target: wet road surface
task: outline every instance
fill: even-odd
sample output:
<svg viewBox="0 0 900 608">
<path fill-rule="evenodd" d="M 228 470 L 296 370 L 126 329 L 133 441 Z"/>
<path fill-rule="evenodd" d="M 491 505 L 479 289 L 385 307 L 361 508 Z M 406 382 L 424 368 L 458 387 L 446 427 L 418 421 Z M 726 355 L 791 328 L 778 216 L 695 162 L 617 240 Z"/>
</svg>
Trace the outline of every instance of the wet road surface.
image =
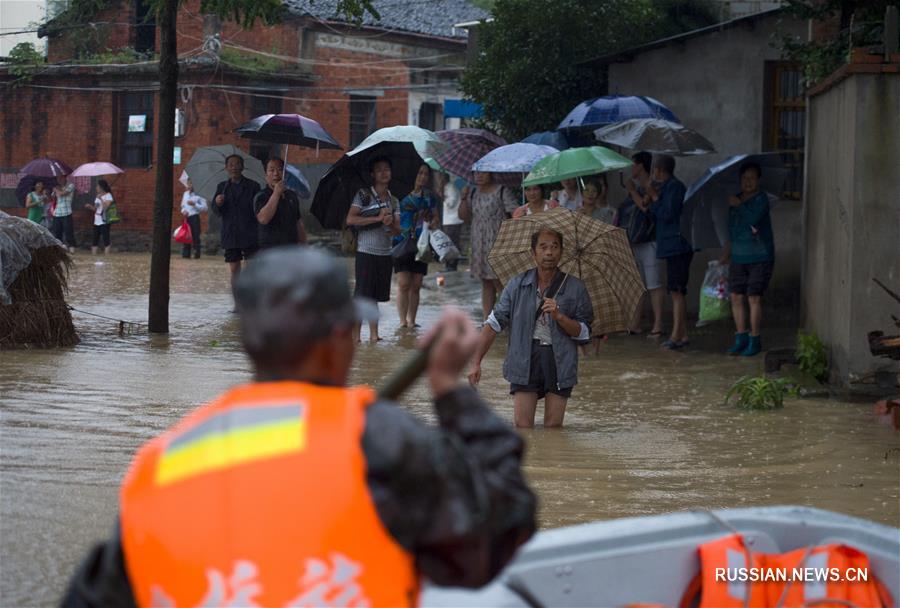
<svg viewBox="0 0 900 608">
<path fill-rule="evenodd" d="M 800 504 L 838 511 L 897 526 L 900 520 L 900 435 L 873 420 L 870 402 L 850 403 L 826 399 L 789 399 L 779 412 L 743 412 L 721 402 L 729 386 L 742 375 L 762 373 L 762 360 L 723 357 L 729 329 L 692 336 L 696 349 L 682 353 L 667 352 L 643 337 L 612 337 L 597 356 L 582 359 L 579 385 L 572 394 L 563 430 L 527 430 L 527 476 L 541 499 L 540 526 L 553 527 L 601 519 L 685 509 Z M 119 337 L 114 322 L 76 311 L 74 318 L 83 342 L 71 349 L 0 352 L 0 605 L 51 605 L 57 601 L 67 579 L 90 545 L 108 534 L 116 516 L 117 487 L 136 448 L 193 408 L 232 386 L 250 379 L 250 364 L 240 350 L 237 318 L 231 311 L 227 270 L 220 258 L 172 259 L 171 336 L 150 338 L 144 331 Z M 69 303 L 79 310 L 130 321 L 146 320 L 149 255 L 127 254 L 94 257 L 79 252 L 71 278 Z M 399 327 L 393 305 L 382 304 L 382 343 L 361 346 L 354 365 L 353 382 L 375 384 L 408 355 L 417 334 Z M 463 273 L 448 275 L 447 286 L 438 289 L 433 271 L 426 279 L 418 321 L 425 327 L 434 322 L 443 304 L 458 303 L 480 315 L 479 286 Z M 481 391 L 505 418 L 512 419 L 511 399 L 500 372 L 505 349 L 502 336 L 484 362 Z M 404 404 L 421 417 L 432 421 L 426 384 L 420 381 L 405 395 Z"/>
</svg>

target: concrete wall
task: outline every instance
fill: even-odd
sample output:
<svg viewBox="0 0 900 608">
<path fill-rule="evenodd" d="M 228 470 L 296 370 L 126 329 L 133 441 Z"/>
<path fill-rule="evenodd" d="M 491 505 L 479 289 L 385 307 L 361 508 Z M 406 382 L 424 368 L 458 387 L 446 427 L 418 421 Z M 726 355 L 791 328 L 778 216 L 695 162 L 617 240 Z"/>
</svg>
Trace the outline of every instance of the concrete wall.
<svg viewBox="0 0 900 608">
<path fill-rule="evenodd" d="M 700 132 L 714 144 L 719 153 L 677 159 L 676 175 L 689 186 L 709 167 L 734 154 L 758 152 L 762 150 L 765 107 L 765 62 L 780 60 L 780 53 L 772 44 L 776 33 L 783 31 L 797 37 L 804 37 L 807 29 L 806 23 L 790 20 L 781 13 L 746 21 L 732 27 L 641 53 L 628 62 L 609 65 L 609 94 L 646 95 L 659 100 L 672 110 L 685 125 Z M 767 300 L 767 317 L 777 316 L 787 323 L 797 322 L 800 282 L 800 229 L 801 207 L 799 201 L 780 201 L 772 211 L 776 251 L 776 267 Z M 699 287 L 708 261 L 721 255 L 719 250 L 708 250 L 695 254 L 689 289 L 689 311 L 697 311 Z M 624 198 L 624 192 L 614 178 L 611 182 L 611 202 L 616 203 Z"/>
<path fill-rule="evenodd" d="M 900 315 L 900 305 L 872 281 L 876 277 L 896 292 L 900 292 L 900 130 L 900 74 L 895 72 L 852 74 L 832 87 L 809 97 L 806 182 L 804 207 L 806 244 L 803 263 L 803 316 L 806 327 L 819 335 L 830 348 L 832 381 L 847 385 L 878 370 L 900 372 L 900 364 L 871 356 L 866 334 L 874 329 L 890 334 L 900 333 L 891 321 L 890 314 Z"/>
</svg>

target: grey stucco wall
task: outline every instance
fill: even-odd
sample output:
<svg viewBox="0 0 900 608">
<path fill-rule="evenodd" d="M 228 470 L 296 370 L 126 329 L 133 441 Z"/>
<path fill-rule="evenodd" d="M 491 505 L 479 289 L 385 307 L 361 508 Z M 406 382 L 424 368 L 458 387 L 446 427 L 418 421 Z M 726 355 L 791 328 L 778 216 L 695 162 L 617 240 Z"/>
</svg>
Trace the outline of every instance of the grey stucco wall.
<svg viewBox="0 0 900 608">
<path fill-rule="evenodd" d="M 803 322 L 827 343 L 830 349 L 832 381 L 847 385 L 877 370 L 900 372 L 900 363 L 873 357 L 868 348 L 867 333 L 875 329 L 890 334 L 900 333 L 893 325 L 889 314 L 900 314 L 900 305 L 873 282 L 876 277 L 896 292 L 900 292 L 900 116 L 900 74 L 856 74 L 809 100 L 806 181 L 804 208 L 806 243 L 803 262 Z"/>
<path fill-rule="evenodd" d="M 775 14 L 732 27 L 642 53 L 627 63 L 616 63 L 609 66 L 609 94 L 645 95 L 658 99 L 673 111 L 685 125 L 702 133 L 716 146 L 717 154 L 677 158 L 676 174 L 688 187 L 709 167 L 732 155 L 758 152 L 762 150 L 765 103 L 765 62 L 780 60 L 780 51 L 773 45 L 779 32 L 805 38 L 807 25 Z M 773 279 L 766 300 L 766 317 L 790 324 L 799 322 L 801 205 L 799 201 L 780 201 L 772 211 L 776 251 L 776 263 Z M 708 261 L 720 257 L 719 249 L 697 252 L 692 266 L 688 300 L 690 311 L 697 311 L 699 289 Z M 617 179 L 611 179 L 610 199 L 615 205 L 625 197 Z"/>
</svg>

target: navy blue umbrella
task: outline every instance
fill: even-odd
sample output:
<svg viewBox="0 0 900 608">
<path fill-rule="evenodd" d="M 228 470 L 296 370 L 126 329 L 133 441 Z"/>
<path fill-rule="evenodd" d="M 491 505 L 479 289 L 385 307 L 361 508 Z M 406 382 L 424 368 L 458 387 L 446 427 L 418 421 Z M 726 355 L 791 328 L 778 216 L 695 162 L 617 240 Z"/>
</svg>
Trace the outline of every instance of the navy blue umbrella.
<svg viewBox="0 0 900 608">
<path fill-rule="evenodd" d="M 297 166 L 287 164 L 285 167 L 285 182 L 288 187 L 296 192 L 300 198 L 308 198 L 312 195 L 309 183 L 307 179 Z"/>
<path fill-rule="evenodd" d="M 760 189 L 770 194 L 770 205 L 784 193 L 789 170 L 784 164 L 783 153 L 774 152 L 749 155 L 743 154 L 730 157 L 724 161 L 707 169 L 702 176 L 691 185 L 686 192 L 681 219 L 681 231 L 692 243 L 695 250 L 723 247 L 727 243 L 728 197 L 740 193 L 740 167 L 746 162 L 753 162 L 759 165 L 761 169 Z"/>
<path fill-rule="evenodd" d="M 558 131 L 546 131 L 533 133 L 522 140 L 522 143 L 527 143 L 552 147 L 560 151 L 568 149 L 570 145 L 565 135 Z"/>
<path fill-rule="evenodd" d="M 657 118 L 679 123 L 678 117 L 662 103 L 652 98 L 643 96 L 627 96 L 613 95 L 594 98 L 578 104 L 559 124 L 558 129 L 566 131 L 591 130 L 609 124 L 637 118 Z"/>
<path fill-rule="evenodd" d="M 32 175 L 25 175 L 20 179 L 15 192 L 16 200 L 22 205 L 24 205 L 27 194 L 33 190 L 36 182 L 43 182 L 45 188 L 45 192 L 49 193 L 57 184 L 56 177 L 43 177 Z"/>
</svg>

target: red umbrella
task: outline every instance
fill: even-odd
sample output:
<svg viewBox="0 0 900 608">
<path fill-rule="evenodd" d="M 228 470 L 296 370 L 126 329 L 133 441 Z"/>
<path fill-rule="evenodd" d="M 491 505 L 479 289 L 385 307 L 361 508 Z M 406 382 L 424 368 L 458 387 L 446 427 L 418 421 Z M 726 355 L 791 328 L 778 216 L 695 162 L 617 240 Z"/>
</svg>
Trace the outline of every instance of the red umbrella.
<svg viewBox="0 0 900 608">
<path fill-rule="evenodd" d="M 27 164 L 20 170 L 20 174 L 23 174 L 38 177 L 57 177 L 61 175 L 67 175 L 72 173 L 72 169 L 64 162 L 55 159 L 45 158 L 34 159 Z"/>
<path fill-rule="evenodd" d="M 486 130 L 473 128 L 456 129 L 439 131 L 435 133 L 449 146 L 446 151 L 434 158 L 441 167 L 449 172 L 464 178 L 468 177 L 472 170 L 472 165 L 494 149 L 507 144 L 504 139 Z"/>
</svg>

